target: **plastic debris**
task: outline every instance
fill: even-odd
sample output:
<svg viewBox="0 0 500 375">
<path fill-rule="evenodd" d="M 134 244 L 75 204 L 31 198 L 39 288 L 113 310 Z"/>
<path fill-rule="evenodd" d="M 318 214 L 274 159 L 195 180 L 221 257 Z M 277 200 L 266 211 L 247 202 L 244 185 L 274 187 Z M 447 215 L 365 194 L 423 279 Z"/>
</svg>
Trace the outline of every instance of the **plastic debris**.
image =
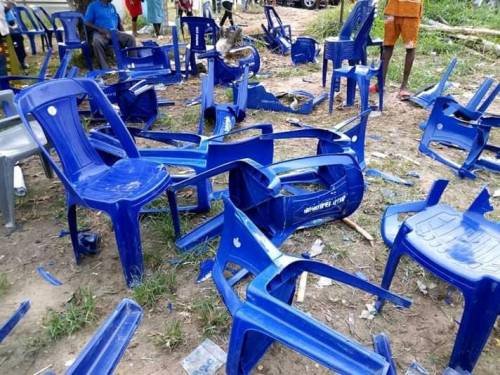
<svg viewBox="0 0 500 375">
<path fill-rule="evenodd" d="M 377 311 L 375 307 L 375 303 L 370 303 L 372 304 L 367 304 L 365 305 L 366 309 L 362 311 L 359 317 L 359 318 L 369 320 L 373 320 L 375 316 L 377 313 Z"/>
<path fill-rule="evenodd" d="M 324 249 L 325 245 L 322 240 L 319 238 L 314 241 L 314 242 L 309 251 L 310 252 L 304 253 L 302 255 L 303 257 L 308 259 L 313 258 L 321 254 L 323 249 Z"/>
<path fill-rule="evenodd" d="M 415 165 L 420 166 L 421 164 L 421 163 L 417 161 L 412 159 L 407 156 L 400 154 L 396 154 L 396 156 L 403 158 L 405 160 L 410 162 Z"/>
<path fill-rule="evenodd" d="M 14 192 L 15 195 L 21 197 L 26 195 L 27 191 L 22 170 L 20 166 L 16 165 L 14 168 L 13 180 Z"/>
<path fill-rule="evenodd" d="M 377 169 L 370 168 L 365 171 L 365 175 L 369 177 L 377 177 L 381 178 L 386 181 L 404 185 L 407 186 L 413 186 L 414 183 L 400 178 L 400 177 L 395 176 Z"/>
<path fill-rule="evenodd" d="M 205 339 L 196 349 L 183 359 L 182 366 L 189 375 L 212 375 L 216 373 L 218 369 L 226 363 L 227 359 L 227 354 L 222 349 L 209 339 Z"/>
<path fill-rule="evenodd" d="M 428 371 L 415 361 L 413 361 L 408 368 L 405 374 L 406 375 L 429 375 Z"/>
<path fill-rule="evenodd" d="M 0 343 L 6 338 L 24 316 L 27 313 L 31 306 L 30 300 L 23 300 L 17 309 L 10 317 L 6 322 L 0 323 Z"/>
<path fill-rule="evenodd" d="M 37 273 L 46 281 L 50 284 L 54 286 L 59 286 L 63 284 L 60 280 L 59 280 L 43 267 L 41 266 L 40 266 L 36 268 Z"/>
<path fill-rule="evenodd" d="M 392 190 L 383 188 L 384 189 L 381 189 L 382 196 L 388 201 L 391 203 L 392 203 L 392 200 L 396 197 L 396 193 L 393 191 Z"/>
<path fill-rule="evenodd" d="M 448 367 L 443 371 L 442 375 L 470 375 L 470 372 L 466 371 L 458 371 L 449 367 Z"/>
<path fill-rule="evenodd" d="M 371 155 L 377 158 L 384 159 L 388 156 L 387 155 L 383 153 L 375 151 L 371 153 Z"/>
<path fill-rule="evenodd" d="M 316 285 L 316 287 L 320 289 L 326 286 L 331 286 L 333 283 L 332 279 L 322 276 L 320 276 Z"/>
<path fill-rule="evenodd" d="M 493 198 L 497 198 L 500 197 L 500 189 L 496 189 L 493 194 Z"/>
<path fill-rule="evenodd" d="M 198 276 L 196 280 L 196 283 L 201 283 L 205 281 L 211 277 L 211 272 L 214 264 L 214 260 L 212 259 L 206 259 L 200 263 L 200 268 Z"/>
<path fill-rule="evenodd" d="M 428 293 L 427 287 L 422 281 L 418 280 L 416 282 L 419 289 L 422 293 L 422 294 L 427 295 Z"/>
<path fill-rule="evenodd" d="M 363 280 L 368 280 L 368 278 L 363 272 L 359 271 L 358 271 L 354 273 L 357 277 Z"/>
<path fill-rule="evenodd" d="M 303 272 L 300 277 L 299 281 L 299 285 L 297 293 L 297 297 L 296 301 L 299 303 L 300 303 L 304 302 L 307 283 L 308 272 Z"/>
<path fill-rule="evenodd" d="M 420 174 L 416 171 L 409 171 L 407 174 L 407 176 L 412 177 L 419 179 L 420 178 Z"/>
</svg>

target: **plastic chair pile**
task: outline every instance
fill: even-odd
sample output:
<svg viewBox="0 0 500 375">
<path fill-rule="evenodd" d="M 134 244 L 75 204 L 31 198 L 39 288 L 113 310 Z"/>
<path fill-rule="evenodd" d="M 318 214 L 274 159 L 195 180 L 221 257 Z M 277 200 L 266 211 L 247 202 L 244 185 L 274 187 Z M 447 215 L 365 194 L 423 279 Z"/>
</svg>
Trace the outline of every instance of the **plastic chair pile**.
<svg viewBox="0 0 500 375">
<path fill-rule="evenodd" d="M 486 169 L 496 172 L 500 172 L 500 162 L 494 160 L 500 158 L 500 146 L 490 143 L 491 131 L 500 127 L 500 115 L 488 115 L 486 111 L 500 91 L 500 84 L 497 84 L 481 104 L 479 98 L 483 95 L 485 87 L 491 87 L 492 81 L 486 80 L 469 103 L 468 108 L 461 105 L 451 97 L 439 97 L 435 102 L 429 118 L 424 124 L 425 129 L 418 149 L 423 153 L 453 169 L 460 177 L 475 178 L 474 169 Z M 466 155 L 464 161 L 460 164 L 455 162 L 444 155 L 433 146 L 434 142 L 457 148 L 463 151 Z M 491 152 L 494 159 L 484 157 L 486 152 Z"/>
<path fill-rule="evenodd" d="M 33 15 L 32 10 L 24 6 L 17 5 L 12 8 L 14 15 L 16 19 L 16 23 L 18 27 L 14 32 L 18 32 L 22 34 L 27 36 L 30 42 L 31 50 L 33 55 L 36 55 L 36 44 L 35 40 L 37 35 L 40 36 L 41 41 L 42 45 L 42 48 L 45 52 L 45 46 L 49 47 L 49 43 L 47 37 L 47 35 L 44 29 Z"/>
</svg>

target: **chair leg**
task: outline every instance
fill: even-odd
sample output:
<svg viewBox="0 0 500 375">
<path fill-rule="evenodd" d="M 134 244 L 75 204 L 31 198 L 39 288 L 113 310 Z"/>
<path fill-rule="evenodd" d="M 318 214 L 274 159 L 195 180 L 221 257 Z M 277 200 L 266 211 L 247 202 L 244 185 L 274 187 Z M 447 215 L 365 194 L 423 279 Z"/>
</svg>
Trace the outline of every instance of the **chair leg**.
<svg viewBox="0 0 500 375">
<path fill-rule="evenodd" d="M 492 282 L 482 286 L 482 290 L 471 295 L 464 295 L 465 302 L 464 306 L 464 310 L 452 353 L 450 360 L 449 367 L 458 370 L 464 370 L 472 373 L 474 368 L 491 333 L 499 313 L 500 297 L 500 288 L 497 283 Z"/>
<path fill-rule="evenodd" d="M 140 233 L 139 210 L 137 209 L 121 205 L 116 212 L 111 213 L 117 246 L 125 279 L 129 287 L 136 285 L 142 281 L 144 267 Z"/>
<path fill-rule="evenodd" d="M 322 73 L 322 85 L 324 88 L 326 84 L 326 80 L 328 65 L 328 59 L 323 58 Z"/>
<path fill-rule="evenodd" d="M 82 253 L 80 249 L 78 238 L 78 230 L 76 210 L 76 205 L 68 202 L 67 211 L 67 218 L 69 231 L 75 258 L 77 265 L 81 259 Z"/>
<path fill-rule="evenodd" d="M 28 36 L 30 43 L 32 54 L 32 55 L 36 55 L 37 52 L 36 49 L 35 35 L 28 35 Z"/>
<path fill-rule="evenodd" d="M 90 49 L 88 45 L 84 45 L 83 47 L 82 45 L 82 52 L 84 56 L 86 63 L 87 66 L 89 70 L 92 70 L 93 68 L 92 62 L 91 53 Z"/>
<path fill-rule="evenodd" d="M 5 226 L 9 230 L 15 229 L 15 202 L 13 180 L 13 169 L 14 167 L 10 159 L 3 157 L 0 160 L 0 210 L 4 218 Z"/>
<path fill-rule="evenodd" d="M 48 161 L 45 156 L 41 153 L 39 155 L 41 163 L 44 170 L 44 172 L 47 178 L 53 178 L 53 172 L 49 162 Z"/>
<path fill-rule="evenodd" d="M 389 290 L 391 284 L 400 260 L 402 253 L 394 246 L 390 251 L 388 260 L 385 269 L 381 285 L 382 288 Z M 385 300 L 381 298 L 378 298 L 375 306 L 378 312 L 382 312 L 381 311 L 385 302 Z"/>
<path fill-rule="evenodd" d="M 333 110 L 333 105 L 335 97 L 335 83 L 336 79 L 335 70 L 333 70 L 332 73 L 330 89 L 329 98 L 329 113 L 331 114 Z"/>
</svg>

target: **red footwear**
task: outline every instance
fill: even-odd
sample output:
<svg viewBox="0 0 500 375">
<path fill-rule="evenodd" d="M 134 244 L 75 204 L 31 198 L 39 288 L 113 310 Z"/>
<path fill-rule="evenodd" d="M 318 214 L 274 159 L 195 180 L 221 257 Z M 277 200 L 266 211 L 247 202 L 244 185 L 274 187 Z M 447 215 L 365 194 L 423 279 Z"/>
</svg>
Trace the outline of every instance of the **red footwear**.
<svg viewBox="0 0 500 375">
<path fill-rule="evenodd" d="M 370 94 L 374 94 L 379 92 L 378 87 L 378 85 L 376 84 L 370 86 L 369 91 Z"/>
</svg>

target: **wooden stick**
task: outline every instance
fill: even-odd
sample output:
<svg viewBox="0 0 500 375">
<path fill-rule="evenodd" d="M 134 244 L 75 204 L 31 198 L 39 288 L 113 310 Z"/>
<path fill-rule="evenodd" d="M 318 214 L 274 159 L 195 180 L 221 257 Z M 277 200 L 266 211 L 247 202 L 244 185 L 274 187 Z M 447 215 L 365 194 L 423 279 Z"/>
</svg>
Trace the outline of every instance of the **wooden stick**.
<svg viewBox="0 0 500 375">
<path fill-rule="evenodd" d="M 297 299 L 295 300 L 299 303 L 300 303 L 304 302 L 306 289 L 307 283 L 308 272 L 303 272 L 300 277 L 299 281 L 299 285 L 297 295 Z"/>
<path fill-rule="evenodd" d="M 439 22 L 433 20 L 429 20 L 427 24 L 422 24 L 420 27 L 425 30 L 435 31 L 439 31 L 452 34 L 482 35 L 496 36 L 500 36 L 500 30 L 489 29 L 485 28 L 478 28 L 449 26 Z"/>
<path fill-rule="evenodd" d="M 355 230 L 362 235 L 365 239 L 369 241 L 371 247 L 375 246 L 374 245 L 374 237 L 363 228 L 348 218 L 345 218 L 341 220 L 347 225 Z"/>
</svg>

